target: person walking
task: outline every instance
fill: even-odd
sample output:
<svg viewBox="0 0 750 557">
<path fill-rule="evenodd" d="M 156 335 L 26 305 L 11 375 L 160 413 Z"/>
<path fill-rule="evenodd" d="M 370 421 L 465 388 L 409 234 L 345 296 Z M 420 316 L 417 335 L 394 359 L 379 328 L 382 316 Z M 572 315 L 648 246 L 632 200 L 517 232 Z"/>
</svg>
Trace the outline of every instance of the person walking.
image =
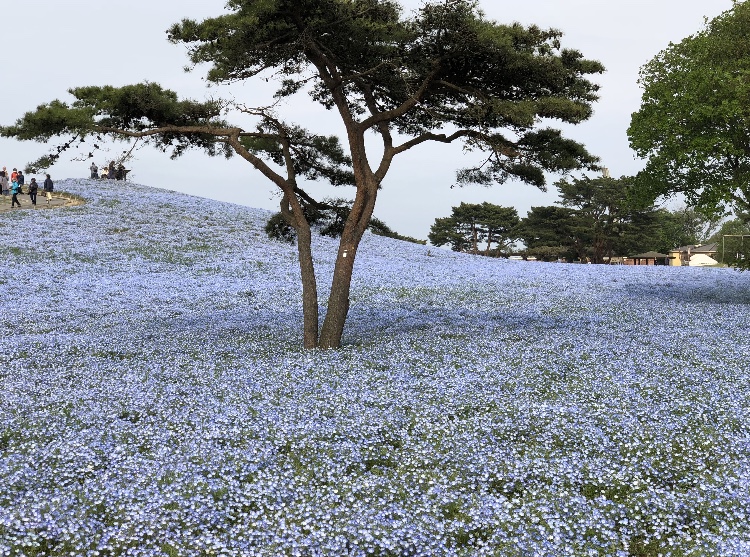
<svg viewBox="0 0 750 557">
<path fill-rule="evenodd" d="M 19 193 L 24 193 L 23 191 L 23 187 L 25 183 L 25 179 L 23 174 L 21 170 L 20 169 L 17 173 L 16 180 L 18 182 L 19 188 Z"/>
<path fill-rule="evenodd" d="M 93 162 L 92 161 L 90 168 L 90 175 L 91 179 L 98 179 L 99 177 L 98 170 L 98 166 Z"/>
<path fill-rule="evenodd" d="M 14 208 L 17 204 L 20 209 L 20 203 L 17 196 L 20 190 L 20 186 L 17 180 L 13 180 L 11 188 L 12 200 L 11 207 Z"/>
<path fill-rule="evenodd" d="M 29 195 L 32 205 L 36 206 L 38 187 L 38 185 L 35 178 L 32 178 L 29 187 Z"/>
<path fill-rule="evenodd" d="M 45 192 L 48 205 L 51 203 L 53 187 L 54 187 L 53 183 L 51 179 L 50 174 L 46 174 L 46 178 L 43 184 L 43 191 Z"/>
</svg>

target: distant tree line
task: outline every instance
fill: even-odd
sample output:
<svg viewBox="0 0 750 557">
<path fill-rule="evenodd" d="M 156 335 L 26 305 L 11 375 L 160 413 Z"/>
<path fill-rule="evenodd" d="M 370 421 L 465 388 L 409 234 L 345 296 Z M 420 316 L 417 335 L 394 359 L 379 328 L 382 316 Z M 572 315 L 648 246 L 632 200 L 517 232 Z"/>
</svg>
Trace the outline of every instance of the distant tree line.
<svg viewBox="0 0 750 557">
<path fill-rule="evenodd" d="M 682 208 L 672 211 L 644 204 L 631 194 L 632 178 L 589 177 L 558 181 L 556 185 L 560 194 L 560 201 L 554 206 L 533 207 L 525 218 L 519 218 L 515 209 L 487 203 L 475 204 L 462 203 L 453 209 L 451 216 L 435 219 L 428 238 L 433 245 L 440 246 L 448 245 L 455 251 L 494 256 L 506 256 L 518 250 L 517 243 L 523 241 L 525 254 L 541 260 L 575 260 L 603 263 L 616 256 L 627 256 L 649 251 L 666 253 L 673 248 L 707 241 L 720 222 L 720 217 L 708 217 L 691 208 Z"/>
</svg>

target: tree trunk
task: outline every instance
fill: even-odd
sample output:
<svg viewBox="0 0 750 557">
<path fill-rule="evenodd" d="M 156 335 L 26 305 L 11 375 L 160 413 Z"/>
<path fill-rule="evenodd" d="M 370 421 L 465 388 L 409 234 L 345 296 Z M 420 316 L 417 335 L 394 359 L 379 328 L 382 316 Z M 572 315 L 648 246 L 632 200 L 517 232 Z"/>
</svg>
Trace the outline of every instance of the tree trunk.
<svg viewBox="0 0 750 557">
<path fill-rule="evenodd" d="M 597 264 L 603 263 L 604 259 L 604 254 L 606 247 L 605 245 L 606 241 L 602 234 L 595 235 L 592 247 L 592 263 Z"/>
<path fill-rule="evenodd" d="M 348 314 L 350 289 L 356 251 L 359 240 L 355 242 L 341 242 L 334 271 L 326 315 L 321 332 L 319 346 L 324 349 L 340 347 L 345 323 Z"/>
<path fill-rule="evenodd" d="M 281 213 L 288 224 L 294 228 L 297 236 L 298 259 L 302 286 L 303 318 L 303 346 L 307 349 L 313 349 L 318 346 L 319 312 L 317 286 L 312 251 L 312 238 L 311 229 L 303 210 L 291 187 L 284 189 L 285 194 L 281 202 Z"/>
<path fill-rule="evenodd" d="M 370 220 L 374 208 L 377 192 L 377 185 L 371 177 L 364 186 L 358 187 L 356 197 L 342 234 L 333 276 L 326 315 L 321 331 L 319 342 L 319 347 L 325 349 L 340 347 L 350 303 L 349 298 L 352 276 L 357 249 Z"/>
<path fill-rule="evenodd" d="M 305 221 L 305 225 L 298 227 L 297 232 L 298 256 L 301 276 L 303 309 L 303 344 L 305 349 L 312 349 L 318 346 L 319 313 L 317 287 L 311 247 L 311 233 L 309 225 Z"/>
</svg>

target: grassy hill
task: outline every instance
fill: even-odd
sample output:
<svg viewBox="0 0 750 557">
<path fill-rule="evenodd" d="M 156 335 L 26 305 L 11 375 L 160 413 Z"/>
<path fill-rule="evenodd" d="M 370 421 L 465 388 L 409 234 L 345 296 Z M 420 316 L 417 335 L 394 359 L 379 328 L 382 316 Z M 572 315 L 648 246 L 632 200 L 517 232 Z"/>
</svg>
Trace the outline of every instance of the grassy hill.
<svg viewBox="0 0 750 557">
<path fill-rule="evenodd" d="M 55 185 L 88 201 L 77 208 L 11 212 L 0 216 L 0 555 L 352 555 L 409 556 L 746 555 L 750 553 L 750 275 L 727 269 L 613 267 L 513 262 L 454 253 L 367 234 L 357 258 L 349 319 L 342 350 L 325 352 L 301 350 L 301 303 L 295 247 L 265 238 L 267 212 L 127 183 L 78 180 Z M 326 299 L 336 246 L 332 240 L 318 236 L 315 247 L 322 302 Z"/>
</svg>

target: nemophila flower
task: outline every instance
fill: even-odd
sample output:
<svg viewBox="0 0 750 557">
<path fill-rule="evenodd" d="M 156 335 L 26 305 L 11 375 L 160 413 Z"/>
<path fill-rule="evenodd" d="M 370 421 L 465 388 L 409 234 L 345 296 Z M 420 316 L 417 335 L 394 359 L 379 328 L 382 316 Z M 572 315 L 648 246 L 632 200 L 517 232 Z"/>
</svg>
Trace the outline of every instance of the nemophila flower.
<svg viewBox="0 0 750 557">
<path fill-rule="evenodd" d="M 0 224 L 4 296 L 0 297 L 0 555 L 485 555 L 747 555 L 750 536 L 750 391 L 749 276 L 726 269 L 640 268 L 509 263 L 408 244 L 367 234 L 358 253 L 344 348 L 329 352 L 300 350 L 301 297 L 295 248 L 264 237 L 267 212 L 139 186 L 72 180 L 58 186 L 86 198 L 87 204 L 71 209 L 15 213 Z M 324 301 L 337 249 L 333 239 L 314 237 L 315 262 Z"/>
</svg>

